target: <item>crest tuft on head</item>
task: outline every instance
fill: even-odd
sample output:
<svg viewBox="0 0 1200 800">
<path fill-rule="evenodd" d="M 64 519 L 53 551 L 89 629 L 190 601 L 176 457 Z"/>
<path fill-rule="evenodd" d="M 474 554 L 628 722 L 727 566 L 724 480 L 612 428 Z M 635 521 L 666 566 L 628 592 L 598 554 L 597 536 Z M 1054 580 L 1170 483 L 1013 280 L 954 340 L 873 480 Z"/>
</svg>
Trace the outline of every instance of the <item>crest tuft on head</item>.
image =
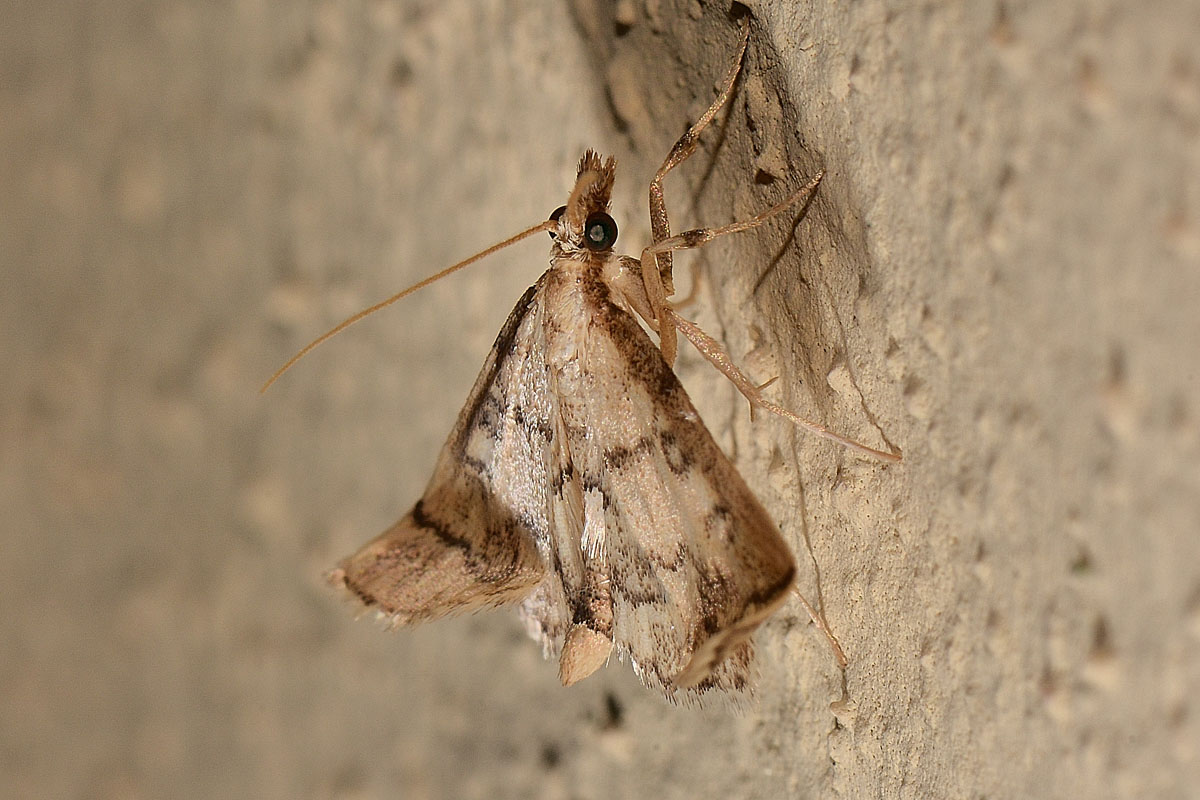
<svg viewBox="0 0 1200 800">
<path fill-rule="evenodd" d="M 579 163 L 576 182 L 567 205 L 567 213 L 568 223 L 574 228 L 581 227 L 587 216 L 596 211 L 607 211 L 615 176 L 615 158 L 611 157 L 605 158 L 589 148 L 584 154 Z"/>
</svg>

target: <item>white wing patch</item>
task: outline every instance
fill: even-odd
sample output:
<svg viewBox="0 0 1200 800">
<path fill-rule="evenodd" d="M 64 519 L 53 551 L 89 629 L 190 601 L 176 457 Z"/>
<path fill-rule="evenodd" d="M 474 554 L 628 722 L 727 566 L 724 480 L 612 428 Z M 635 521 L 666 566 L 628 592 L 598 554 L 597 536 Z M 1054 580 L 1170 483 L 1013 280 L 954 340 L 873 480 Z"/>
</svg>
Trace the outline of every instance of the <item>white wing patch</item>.
<svg viewBox="0 0 1200 800">
<path fill-rule="evenodd" d="M 428 488 L 413 510 L 395 525 L 340 564 L 330 577 L 399 625 L 521 600 L 543 579 L 547 565 L 537 545 L 551 527 L 544 486 L 551 461 L 551 420 L 555 415 L 540 345 L 538 294 L 534 286 L 519 301 L 500 334 L 438 460 Z"/>
</svg>

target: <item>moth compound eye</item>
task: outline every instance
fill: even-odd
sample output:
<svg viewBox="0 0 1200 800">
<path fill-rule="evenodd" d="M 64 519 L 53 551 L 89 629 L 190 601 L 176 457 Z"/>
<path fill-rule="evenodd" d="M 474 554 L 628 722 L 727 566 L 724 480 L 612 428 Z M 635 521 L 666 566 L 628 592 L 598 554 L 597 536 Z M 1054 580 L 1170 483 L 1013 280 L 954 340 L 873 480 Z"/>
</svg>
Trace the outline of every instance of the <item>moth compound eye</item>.
<svg viewBox="0 0 1200 800">
<path fill-rule="evenodd" d="M 559 222 L 566 210 L 566 205 L 557 208 L 549 217 L 549 221 Z M 548 231 L 549 236 L 553 239 L 557 239 L 557 233 L 552 230 Z"/>
<path fill-rule="evenodd" d="M 616 223 L 607 213 L 597 212 L 588 217 L 584 226 L 584 243 L 589 250 L 600 251 L 610 249 L 615 243 L 618 233 Z"/>
</svg>

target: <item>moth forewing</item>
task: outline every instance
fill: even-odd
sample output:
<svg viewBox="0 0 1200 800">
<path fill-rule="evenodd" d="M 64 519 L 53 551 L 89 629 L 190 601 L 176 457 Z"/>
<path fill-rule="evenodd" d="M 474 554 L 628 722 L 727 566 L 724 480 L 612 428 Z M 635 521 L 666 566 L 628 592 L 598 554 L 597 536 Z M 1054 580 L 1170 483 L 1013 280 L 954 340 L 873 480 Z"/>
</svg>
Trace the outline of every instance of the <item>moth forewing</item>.
<svg viewBox="0 0 1200 800">
<path fill-rule="evenodd" d="M 498 489 L 515 480 L 546 479 L 547 448 L 530 440 L 527 447 L 519 447 L 513 428 L 523 431 L 537 420 L 523 416 L 520 423 L 495 411 L 510 400 L 506 392 L 516 386 L 536 392 L 535 373 L 526 363 L 540 356 L 537 345 L 536 286 L 524 294 L 504 325 L 437 462 L 426 493 L 406 517 L 339 565 L 329 576 L 399 625 L 521 600 L 540 582 L 546 570 L 545 560 L 527 531 L 533 525 L 544 530 L 550 522 L 536 516 L 536 505 Z"/>
</svg>

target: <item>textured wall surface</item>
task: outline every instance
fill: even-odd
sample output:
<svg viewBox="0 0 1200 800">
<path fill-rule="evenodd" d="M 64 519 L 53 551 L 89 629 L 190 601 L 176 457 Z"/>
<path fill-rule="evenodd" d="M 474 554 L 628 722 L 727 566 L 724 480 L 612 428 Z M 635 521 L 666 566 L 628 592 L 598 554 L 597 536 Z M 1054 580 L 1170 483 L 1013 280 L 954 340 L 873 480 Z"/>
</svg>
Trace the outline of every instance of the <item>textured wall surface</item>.
<svg viewBox="0 0 1200 800">
<path fill-rule="evenodd" d="M 565 200 L 579 153 L 589 145 L 618 156 L 622 250 L 633 253 L 648 239 L 644 187 L 671 143 L 710 101 L 739 38 L 727 4 L 675 0 L 231 2 L 55 2 L 11 8 L 0 31 L 0 443 L 0 793 L 6 797 L 683 798 L 716 797 L 1195 797 L 1200 790 L 1200 130 L 1200 10 L 1194 2 L 752 3 L 752 39 L 737 94 L 696 157 L 667 181 L 677 229 L 747 217 L 777 201 L 820 167 L 828 174 L 808 213 L 678 259 L 700 267 L 694 316 L 779 400 L 866 443 L 902 447 L 905 461 L 885 467 L 761 417 L 752 422 L 733 389 L 686 348 L 678 369 L 704 417 L 796 549 L 804 594 L 819 599 L 850 657 L 846 698 L 827 644 L 793 602 L 758 632 L 761 673 L 758 703 L 745 713 L 671 708 L 617 663 L 568 690 L 510 612 L 488 613 L 388 635 L 324 586 L 322 572 L 404 512 L 418 495 L 476 371 L 512 303 L 546 265 L 546 241 L 526 242 L 391 309 L 321 348 L 262 398 L 256 386 L 303 342 L 349 313 L 542 218 Z"/>
</svg>

